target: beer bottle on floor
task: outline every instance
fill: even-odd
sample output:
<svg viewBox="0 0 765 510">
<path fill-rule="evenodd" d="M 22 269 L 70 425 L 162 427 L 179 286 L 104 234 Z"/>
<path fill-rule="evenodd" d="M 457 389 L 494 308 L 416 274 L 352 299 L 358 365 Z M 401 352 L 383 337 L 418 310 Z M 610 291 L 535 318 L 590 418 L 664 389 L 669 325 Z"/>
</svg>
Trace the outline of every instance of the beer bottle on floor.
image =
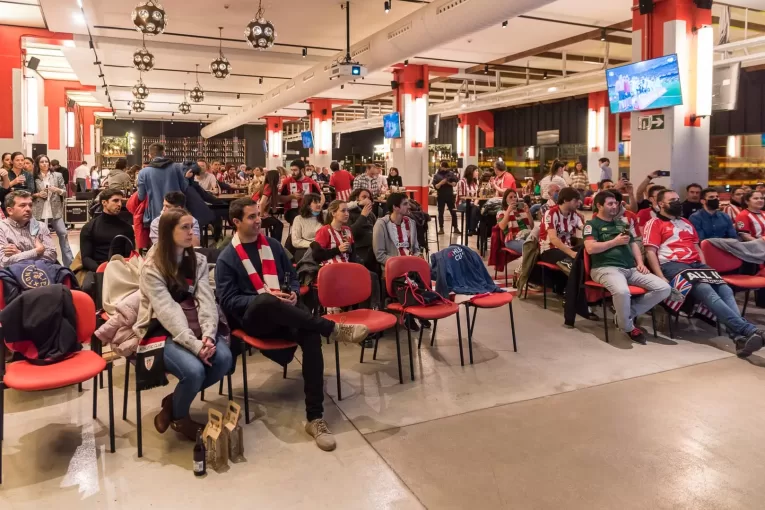
<svg viewBox="0 0 765 510">
<path fill-rule="evenodd" d="M 195 476 L 202 476 L 206 474 L 206 450 L 201 437 L 201 432 L 198 432 L 197 437 L 196 443 L 193 450 L 193 470 Z"/>
</svg>

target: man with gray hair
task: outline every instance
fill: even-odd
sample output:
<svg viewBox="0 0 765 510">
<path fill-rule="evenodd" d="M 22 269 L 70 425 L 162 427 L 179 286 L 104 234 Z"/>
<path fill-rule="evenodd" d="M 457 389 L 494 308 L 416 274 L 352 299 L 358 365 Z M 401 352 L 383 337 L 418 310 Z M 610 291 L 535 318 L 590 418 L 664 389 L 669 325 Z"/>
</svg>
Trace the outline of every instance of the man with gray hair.
<svg viewBox="0 0 765 510">
<path fill-rule="evenodd" d="M 28 191 L 18 190 L 8 194 L 5 199 L 5 204 L 7 212 L 7 219 L 0 221 L 0 267 L 5 268 L 15 263 L 30 260 L 44 260 L 54 263 L 58 263 L 56 250 L 51 237 L 50 231 L 44 222 L 39 222 L 32 217 L 32 196 Z"/>
<path fill-rule="evenodd" d="M 492 184 L 497 193 L 496 196 L 500 198 L 504 195 L 505 190 L 510 189 L 517 189 L 516 181 L 512 173 L 508 171 L 505 163 L 501 160 L 497 160 L 494 165 L 494 176 L 491 181 Z"/>
</svg>

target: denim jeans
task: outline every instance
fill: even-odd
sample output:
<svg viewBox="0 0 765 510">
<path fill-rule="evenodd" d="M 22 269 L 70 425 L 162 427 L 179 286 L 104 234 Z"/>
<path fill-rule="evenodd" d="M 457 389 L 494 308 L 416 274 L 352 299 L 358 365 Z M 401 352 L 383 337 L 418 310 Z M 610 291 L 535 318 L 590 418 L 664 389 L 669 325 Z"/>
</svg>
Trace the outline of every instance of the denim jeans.
<svg viewBox="0 0 765 510">
<path fill-rule="evenodd" d="M 523 252 L 523 246 L 524 242 L 525 241 L 516 239 L 514 240 L 506 241 L 505 246 L 509 249 L 517 253 L 522 254 Z"/>
<path fill-rule="evenodd" d="M 206 365 L 196 356 L 192 352 L 168 339 L 165 344 L 164 353 L 165 369 L 179 380 L 173 394 L 173 420 L 177 420 L 188 416 L 191 404 L 199 392 L 219 381 L 232 370 L 232 356 L 229 345 L 219 336 L 216 342 L 216 351 L 210 360 L 211 366 Z"/>
<path fill-rule="evenodd" d="M 62 258 L 63 266 L 70 267 L 74 259 L 68 240 L 68 233 L 63 218 L 52 219 L 43 220 L 41 221 L 46 222 L 49 229 L 55 231 L 58 238 Z"/>
<path fill-rule="evenodd" d="M 742 317 L 738 308 L 733 291 L 727 284 L 715 285 L 700 283 L 693 286 L 690 296 L 697 301 L 702 303 L 714 313 L 719 322 L 725 325 L 731 338 L 739 336 L 750 336 L 758 329 Z M 671 281 L 677 274 L 686 269 L 712 269 L 708 266 L 701 263 L 686 264 L 678 262 L 668 262 L 661 265 L 662 271 L 667 279 Z"/>
<path fill-rule="evenodd" d="M 610 266 L 591 269 L 592 280 L 602 285 L 611 293 L 619 327 L 624 331 L 628 333 L 634 329 L 634 319 L 647 312 L 668 297 L 671 291 L 669 285 L 657 276 L 651 273 L 644 275 L 634 268 L 629 269 Z M 641 296 L 632 297 L 629 289 L 630 285 L 642 288 L 649 292 Z"/>
</svg>

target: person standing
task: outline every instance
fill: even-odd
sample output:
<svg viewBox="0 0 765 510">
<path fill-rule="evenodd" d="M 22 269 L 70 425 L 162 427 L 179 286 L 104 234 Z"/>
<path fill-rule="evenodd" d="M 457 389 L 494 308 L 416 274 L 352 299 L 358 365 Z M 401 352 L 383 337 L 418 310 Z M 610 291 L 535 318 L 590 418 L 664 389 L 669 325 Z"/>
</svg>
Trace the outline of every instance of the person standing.
<svg viewBox="0 0 765 510">
<path fill-rule="evenodd" d="M 50 167 L 50 161 L 46 155 L 39 155 L 36 160 L 33 171 L 36 191 L 33 195 L 33 215 L 35 219 L 55 231 L 59 242 L 63 265 L 69 268 L 74 258 L 68 240 L 68 234 L 63 217 L 63 205 L 66 194 L 66 186 L 63 178 L 60 173 L 52 171 Z"/>
<path fill-rule="evenodd" d="M 368 335 L 366 326 L 332 322 L 321 317 L 315 317 L 297 302 L 298 281 L 295 271 L 279 241 L 262 234 L 259 207 L 250 197 L 233 201 L 230 207 L 230 219 L 236 230 L 232 243 L 223 250 L 216 263 L 216 295 L 232 329 L 242 329 L 249 335 L 259 338 L 293 341 L 301 347 L 306 413 L 305 430 L 323 451 L 333 451 L 336 447 L 336 442 L 323 416 L 324 386 L 324 361 L 322 351 L 322 335 L 337 342 L 360 344 Z M 287 351 L 290 360 L 295 351 Z"/>
<path fill-rule="evenodd" d="M 644 332 L 635 324 L 636 319 L 667 298 L 671 290 L 669 285 L 664 279 L 652 274 L 644 264 L 634 231 L 616 219 L 622 205 L 611 192 L 606 191 L 598 194 L 593 203 L 597 211 L 596 217 L 586 223 L 583 233 L 586 251 L 591 256 L 591 279 L 604 286 L 612 296 L 619 328 L 633 341 L 645 345 L 646 343 Z M 629 286 L 638 287 L 647 290 L 646 294 L 632 298 Z"/>
<path fill-rule="evenodd" d="M 395 187 L 399 188 L 403 187 L 403 182 L 398 169 L 399 168 L 393 167 L 389 169 L 389 174 L 387 178 L 388 187 L 391 188 Z"/>
<path fill-rule="evenodd" d="M 329 168 L 325 167 L 324 166 L 319 174 L 318 172 L 317 178 L 317 182 L 323 185 L 329 185 L 331 177 L 329 170 Z"/>
<path fill-rule="evenodd" d="M 452 232 L 459 235 L 461 233 L 458 227 L 455 204 L 455 188 L 458 183 L 458 177 L 449 167 L 449 163 L 445 160 L 441 162 L 439 171 L 434 175 L 432 183 L 437 193 L 438 218 L 439 224 L 439 235 L 444 235 L 444 216 L 445 208 L 448 206 L 452 221 Z"/>
<path fill-rule="evenodd" d="M 696 230 L 700 241 L 707 239 L 719 238 L 738 239 L 738 235 L 734 226 L 732 219 L 726 214 L 719 210 L 719 195 L 716 189 L 712 188 L 705 188 L 701 194 L 701 203 L 704 208 L 691 215 L 689 219 Z"/>
<path fill-rule="evenodd" d="M 132 180 L 126 171 L 127 165 L 127 158 L 119 158 L 115 164 L 115 168 L 111 169 L 104 182 L 104 187 L 111 189 L 117 189 L 126 193 L 132 190 Z"/>
<path fill-rule="evenodd" d="M 369 164 L 367 167 L 366 173 L 356 177 L 353 182 L 353 189 L 366 189 L 371 192 L 374 200 L 380 197 L 382 193 L 378 176 L 381 170 L 380 166 L 377 164 Z"/>
<path fill-rule="evenodd" d="M 669 282 L 686 270 L 712 270 L 705 262 L 704 257 L 699 245 L 699 238 L 692 224 L 682 216 L 682 205 L 675 190 L 664 189 L 659 193 L 657 199 L 661 212 L 646 225 L 644 232 L 644 242 L 648 264 L 653 273 Z M 692 284 L 689 296 L 709 309 L 721 324 L 725 325 L 728 334 L 735 342 L 738 357 L 745 358 L 763 347 L 764 332 L 741 316 L 732 290 L 726 283 L 716 284 L 697 282 Z"/>
<path fill-rule="evenodd" d="M 70 173 L 67 167 L 61 166 L 59 160 L 53 159 L 55 160 L 51 160 L 51 167 L 53 171 L 61 174 L 64 179 L 65 184 L 65 188 L 67 192 L 67 196 L 69 196 Z"/>
<path fill-rule="evenodd" d="M 342 200 L 349 200 L 353 186 L 353 181 L 354 179 L 350 172 L 345 169 L 341 169 L 337 161 L 333 161 L 330 166 L 332 173 L 330 180 L 330 186 L 335 188 L 337 199 Z"/>
<path fill-rule="evenodd" d="M 494 163 L 494 177 L 490 180 L 496 192 L 495 196 L 499 198 L 503 196 L 506 189 L 516 189 L 516 182 L 514 176 L 507 169 L 507 167 L 504 161 L 499 160 Z"/>
<path fill-rule="evenodd" d="M 751 191 L 744 195 L 743 202 L 746 207 L 736 218 L 736 228 L 740 237 L 744 241 L 751 241 L 765 237 L 765 216 L 762 211 L 765 204 L 765 199 L 760 191 Z"/>
<path fill-rule="evenodd" d="M 571 186 L 579 192 L 584 197 L 586 192 L 590 189 L 589 181 L 587 171 L 585 170 L 581 161 L 577 161 L 575 165 L 574 170 L 570 175 Z"/>
<path fill-rule="evenodd" d="M 601 170 L 600 181 L 607 180 L 613 180 L 613 172 L 610 166 L 610 160 L 604 157 L 599 159 L 599 165 Z"/>
<path fill-rule="evenodd" d="M 301 206 L 305 195 L 313 193 L 319 196 L 321 206 L 324 206 L 325 198 L 318 184 L 312 179 L 305 176 L 305 163 L 298 159 L 291 162 L 290 168 L 291 176 L 285 179 L 281 186 L 280 194 L 289 199 L 284 204 L 285 218 L 291 226 L 295 219 L 300 213 Z"/>
<path fill-rule="evenodd" d="M 457 188 L 457 210 L 465 214 L 465 221 L 468 235 L 476 234 L 480 217 L 480 207 L 478 206 L 479 168 L 475 165 L 469 165 L 464 169 L 463 177 L 459 180 Z"/>
<path fill-rule="evenodd" d="M 163 207 L 163 200 L 165 195 L 173 191 L 185 192 L 189 185 L 182 165 L 174 162 L 169 158 L 165 157 L 165 146 L 156 142 L 149 147 L 149 154 L 152 159 L 148 166 L 141 170 L 138 175 L 138 201 L 148 200 L 148 205 L 144 214 L 143 221 L 145 225 L 150 225 L 153 220 L 161 215 Z"/>
<path fill-rule="evenodd" d="M 683 208 L 683 212 L 682 214 L 684 218 L 689 219 L 691 215 L 704 208 L 701 202 L 701 196 L 702 188 L 699 184 L 693 183 L 686 187 L 686 199 L 682 204 Z"/>
</svg>

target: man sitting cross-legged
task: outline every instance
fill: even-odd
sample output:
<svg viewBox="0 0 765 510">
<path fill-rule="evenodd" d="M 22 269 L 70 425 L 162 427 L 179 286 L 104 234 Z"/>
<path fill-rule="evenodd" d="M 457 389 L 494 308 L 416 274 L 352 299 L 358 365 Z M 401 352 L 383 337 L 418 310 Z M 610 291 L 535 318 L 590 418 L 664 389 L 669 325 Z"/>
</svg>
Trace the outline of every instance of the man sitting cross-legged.
<svg viewBox="0 0 765 510">
<path fill-rule="evenodd" d="M 591 276 L 594 281 L 604 286 L 612 295 L 619 327 L 634 341 L 641 344 L 646 343 L 643 331 L 636 327 L 634 320 L 668 297 L 670 293 L 670 287 L 664 279 L 650 273 L 649 269 L 644 265 L 639 247 L 635 241 L 636 233 L 621 221 L 616 221 L 621 205 L 610 191 L 602 191 L 595 197 L 594 204 L 598 214 L 584 226 L 585 249 L 591 256 Z M 645 295 L 632 298 L 629 289 L 630 285 L 642 288 L 648 291 Z"/>
<path fill-rule="evenodd" d="M 712 270 L 705 263 L 704 257 L 699 245 L 699 238 L 691 222 L 682 217 L 682 205 L 676 192 L 672 190 L 663 190 L 658 193 L 656 202 L 660 209 L 657 217 L 648 222 L 644 231 L 644 241 L 648 265 L 654 274 L 669 281 L 685 270 Z M 727 329 L 736 346 L 738 356 L 744 358 L 763 347 L 764 332 L 743 318 L 740 313 L 732 290 L 726 283 L 714 284 L 699 282 L 693 284 L 689 295 L 708 308 Z"/>
<path fill-rule="evenodd" d="M 322 450 L 329 451 L 335 449 L 336 443 L 323 418 L 323 380 L 324 364 L 322 352 L 322 337 L 329 337 L 336 341 L 359 344 L 366 338 L 368 331 L 366 326 L 334 323 L 321 317 L 316 317 L 297 305 L 297 276 L 283 248 L 277 240 L 265 236 L 261 231 L 260 211 L 257 203 L 250 198 L 242 198 L 231 203 L 229 216 L 236 229 L 232 242 L 219 256 L 216 266 L 217 296 L 232 329 L 241 329 L 249 335 L 262 339 L 277 339 L 293 341 L 300 345 L 303 352 L 302 366 L 307 418 L 306 430 Z M 281 291 L 282 283 L 288 292 Z"/>
</svg>

